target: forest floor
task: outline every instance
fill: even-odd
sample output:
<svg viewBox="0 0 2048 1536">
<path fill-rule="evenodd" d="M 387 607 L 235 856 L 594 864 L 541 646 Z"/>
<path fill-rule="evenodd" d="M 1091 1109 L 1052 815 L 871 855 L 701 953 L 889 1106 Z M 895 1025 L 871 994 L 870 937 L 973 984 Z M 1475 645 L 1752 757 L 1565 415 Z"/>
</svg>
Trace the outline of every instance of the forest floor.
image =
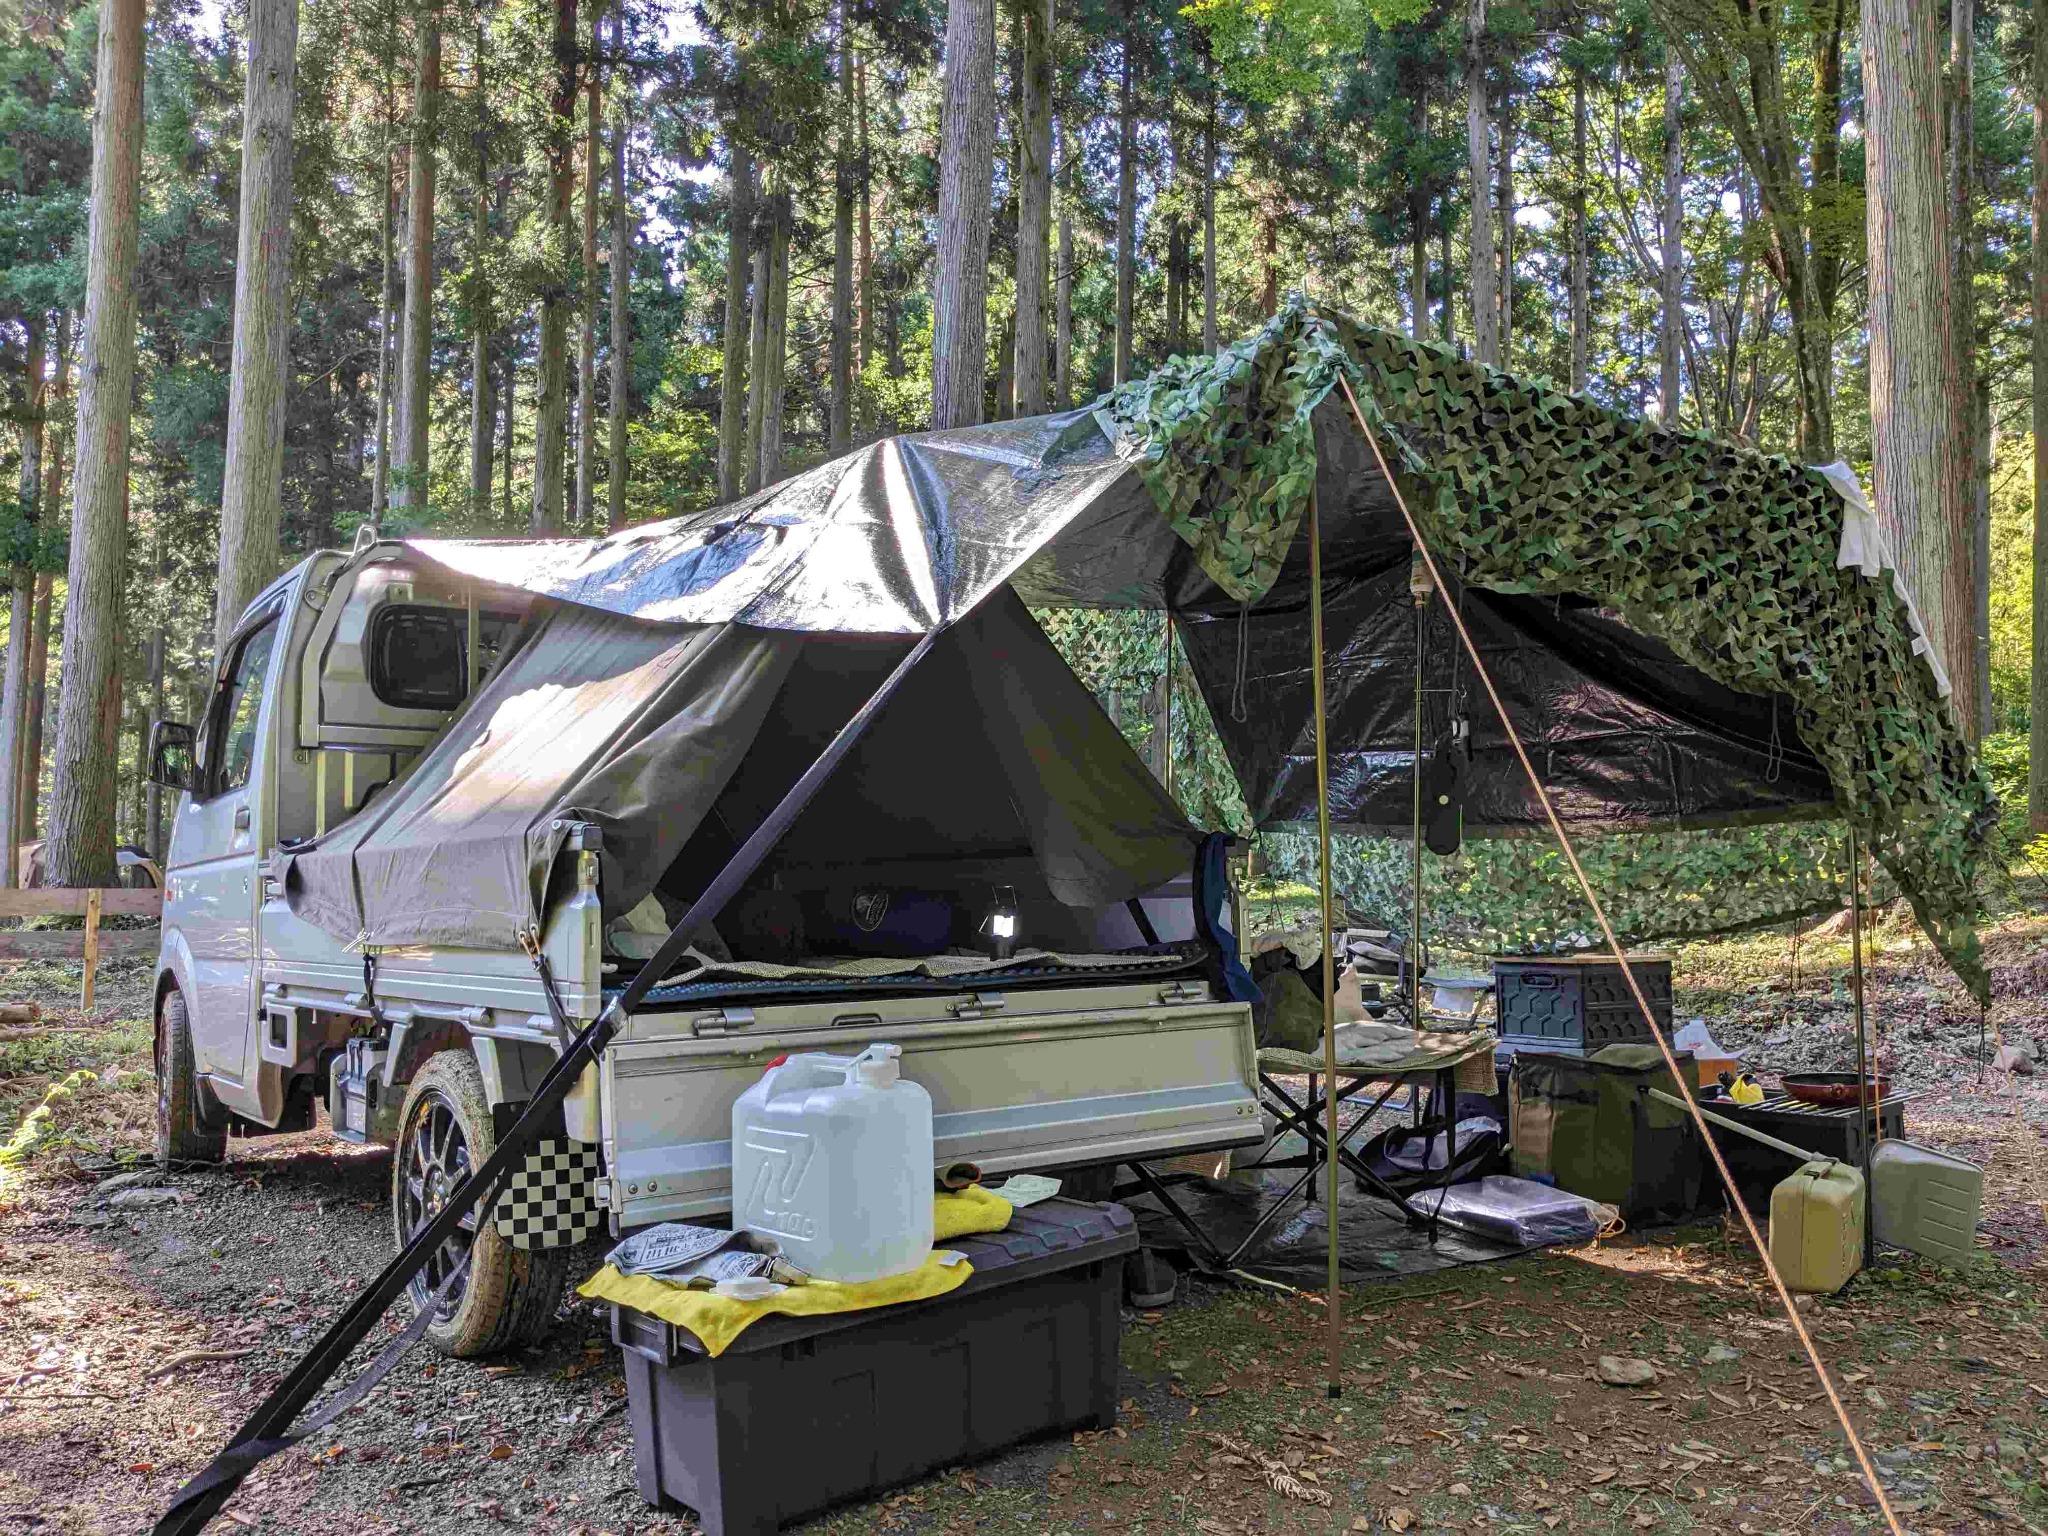
<svg viewBox="0 0 2048 1536">
<path fill-rule="evenodd" d="M 1117 1428 L 1041 1442 L 842 1511 L 809 1528 L 830 1533 L 1577 1530 L 1851 1531 L 1880 1524 L 1819 1389 L 1745 1246 L 1711 1224 L 1346 1290 L 1344 1396 L 1327 1398 L 1321 1297 L 1183 1281 L 1183 1300 L 1159 1313 L 1127 1313 Z M 176 1175 L 136 1205 L 110 1208 L 95 1186 L 147 1160 L 152 1109 L 145 967 L 109 972 L 93 1017 L 76 1012 L 76 968 L 26 965 L 0 973 L 0 1000 L 38 999 L 50 1017 L 34 1031 L 0 1029 L 0 1530 L 122 1533 L 143 1528 L 388 1255 L 387 1154 L 311 1134 L 234 1143 L 224 1168 Z M 2048 1077 L 2014 1078 L 1977 1069 L 1978 1014 L 1920 941 L 1889 929 L 1874 944 L 1869 1003 L 1904 1077 L 1928 1093 L 1909 1108 L 1908 1133 L 1988 1166 L 1982 1260 L 1959 1271 L 1894 1256 L 1806 1314 L 1905 1523 L 1913 1531 L 2048 1530 Z M 603 1316 L 575 1302 L 547 1346 L 495 1363 L 448 1363 L 420 1349 L 356 1412 L 258 1470 L 215 1528 L 287 1532 L 688 1532 L 687 1517 L 648 1511 L 634 1491 L 624 1384 Z M 1837 1065 L 1848 1017 L 1843 946 L 1808 946 L 1792 991 L 1783 937 L 1690 947 L 1679 956 L 1679 1009 L 1774 1065 Z M 1998 988 L 1991 1025 L 2008 1038 L 2048 1034 L 2048 918 L 2007 921 L 1986 937 Z M 1657 1378 L 1635 1389 L 1601 1385 L 1594 1370 L 1602 1354 L 1650 1361 Z"/>
</svg>

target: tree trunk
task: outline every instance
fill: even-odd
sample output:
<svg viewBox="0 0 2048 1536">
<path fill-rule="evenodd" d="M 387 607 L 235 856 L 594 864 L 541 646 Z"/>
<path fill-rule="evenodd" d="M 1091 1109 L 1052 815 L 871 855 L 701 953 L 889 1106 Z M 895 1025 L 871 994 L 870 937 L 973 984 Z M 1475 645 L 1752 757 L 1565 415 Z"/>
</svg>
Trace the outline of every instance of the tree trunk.
<svg viewBox="0 0 2048 1536">
<path fill-rule="evenodd" d="M 287 296 L 290 270 L 294 96 L 299 0 L 249 0 L 239 225 L 225 468 L 219 542 L 219 581 L 216 591 L 215 648 L 220 651 L 250 599 L 275 575 L 280 561 L 284 427 L 291 325 Z"/>
<path fill-rule="evenodd" d="M 1683 86 L 1682 64 L 1675 49 L 1667 49 L 1664 72 L 1663 183 L 1660 224 L 1660 420 L 1667 425 L 1676 425 L 1682 398 L 1681 352 L 1685 323 L 1683 308 L 1684 261 L 1683 242 L 1683 204 L 1684 190 L 1682 124 Z"/>
<path fill-rule="evenodd" d="M 1499 343 L 1502 366 L 1507 366 L 1512 358 L 1514 281 L 1515 223 L 1514 162 L 1517 123 L 1512 95 L 1513 73 L 1510 67 L 1502 84 L 1499 123 L 1500 151 L 1496 171 L 1499 230 Z"/>
<path fill-rule="evenodd" d="M 1279 217 L 1273 202 L 1269 200 L 1262 206 L 1259 245 L 1261 272 L 1260 311 L 1268 319 L 1277 313 L 1279 301 L 1278 247 Z"/>
<path fill-rule="evenodd" d="M 1443 301 L 1440 322 L 1442 340 L 1447 347 L 1455 347 L 1455 293 L 1456 287 L 1453 257 L 1453 235 L 1449 210 L 1447 205 L 1438 227 L 1439 245 L 1438 265 L 1443 285 Z"/>
<path fill-rule="evenodd" d="M 506 333 L 501 391 L 504 447 L 504 460 L 501 491 L 501 520 L 509 528 L 514 522 L 514 476 L 516 437 L 516 397 L 519 338 L 516 325 Z"/>
<path fill-rule="evenodd" d="M 851 448 L 855 328 L 854 303 L 854 67 L 851 29 L 842 3 L 838 76 L 839 114 L 835 129 L 834 202 L 834 249 L 831 297 L 828 450 L 836 456 Z"/>
<path fill-rule="evenodd" d="M 855 55 L 856 82 L 858 219 L 856 273 L 857 337 L 858 347 L 855 366 L 857 376 L 863 377 L 875 352 L 875 308 L 871 162 L 870 157 L 866 59 Z M 869 429 L 871 412 L 864 407 L 859 414 L 858 429 L 864 432 Z"/>
<path fill-rule="evenodd" d="M 572 190 L 575 177 L 575 119 L 580 85 L 577 0 L 555 0 L 552 55 L 555 71 L 544 154 L 549 166 L 547 275 L 542 292 L 538 348 L 531 530 L 536 535 L 559 534 L 563 528 L 570 372 L 568 330 L 573 297 L 571 275 L 574 258 L 570 229 Z"/>
<path fill-rule="evenodd" d="M 994 420 L 1011 420 L 1015 415 L 1014 377 L 1015 315 L 1014 310 L 1004 316 L 1002 327 L 997 338 L 996 352 L 997 368 L 994 391 Z"/>
<path fill-rule="evenodd" d="M 1073 169 L 1066 170 L 1059 202 L 1054 279 L 1054 384 L 1054 408 L 1065 411 L 1073 408 L 1072 349 L 1073 323 L 1072 288 L 1074 254 L 1071 206 L 1073 199 Z"/>
<path fill-rule="evenodd" d="M 1588 113 L 1586 75 L 1582 67 L 1572 67 L 1572 157 L 1570 312 L 1571 348 L 1571 391 L 1583 393 L 1589 384 L 1590 324 L 1590 250 L 1588 208 Z"/>
<path fill-rule="evenodd" d="M 160 610 L 152 629 L 148 660 L 148 703 L 137 761 L 138 779 L 145 781 L 141 836 L 139 840 L 152 857 L 161 861 L 167 856 L 167 849 L 163 833 L 163 798 L 160 786 L 148 778 L 148 743 L 157 723 L 164 719 L 167 633 L 164 615 Z M 156 568 L 159 581 L 167 579 L 168 573 L 162 558 L 162 537 L 160 527 L 155 541 L 158 545 Z"/>
<path fill-rule="evenodd" d="M 25 730 L 25 748 L 21 765 L 20 832 L 22 842 L 38 838 L 45 733 L 48 668 L 55 604 L 53 575 L 47 571 L 38 573 L 35 584 L 34 626 L 29 661 L 29 684 Z M 54 509 L 57 504 L 53 498 L 45 502 Z"/>
<path fill-rule="evenodd" d="M 1016 279 L 1016 329 L 1014 379 L 1017 415 L 1032 416 L 1047 410 L 1047 271 L 1050 255 L 1052 183 L 1053 0 L 1020 0 L 1023 18 L 1022 97 Z"/>
<path fill-rule="evenodd" d="M 635 83 L 629 75 L 617 85 L 618 113 L 612 136 L 613 197 L 609 281 L 610 321 L 609 447 L 607 471 L 607 530 L 617 532 L 627 524 L 626 492 L 628 483 L 627 436 L 632 341 L 629 299 L 633 269 L 634 234 L 629 221 L 628 154 Z M 626 51 L 624 0 L 614 10 L 613 31 L 614 70 L 623 69 Z"/>
<path fill-rule="evenodd" d="M 948 0 L 943 62 L 938 244 L 933 295 L 933 428 L 974 425 L 981 420 L 987 358 L 986 307 L 993 184 L 995 39 L 993 6 L 986 0 Z"/>
<path fill-rule="evenodd" d="M 764 306 L 766 317 L 761 393 L 762 403 L 758 469 L 760 486 L 774 485 L 782 476 L 786 386 L 788 284 L 793 215 L 790 193 L 780 189 L 769 202 L 770 228 L 766 253 L 769 262 Z"/>
<path fill-rule="evenodd" d="M 761 468 L 769 370 L 768 360 L 773 256 L 774 195 L 766 192 L 767 181 L 764 177 L 763 206 L 757 221 L 761 232 L 758 245 L 753 254 L 753 299 L 749 340 L 748 396 L 745 443 L 745 468 L 746 490 L 752 492 L 762 488 Z"/>
<path fill-rule="evenodd" d="M 431 7 L 422 10 L 416 21 L 416 50 L 413 119 L 409 149 L 403 344 L 398 390 L 396 472 L 392 489 L 394 506 L 421 509 L 428 504 L 429 434 L 431 403 L 433 327 L 433 257 L 435 216 L 437 123 L 440 109 L 441 37 L 439 12 Z"/>
<path fill-rule="evenodd" d="M 1959 632 L 1967 623 L 1968 651 L 1956 683 L 1956 717 L 1970 739 L 1977 740 L 1989 725 L 1988 542 L 1988 464 L 1980 478 L 1974 286 L 1974 0 L 1951 0 L 1947 187 L 1951 311 L 1950 418 L 1948 430 L 1953 464 L 1945 480 L 1945 517 L 1952 530 L 1953 550 L 1966 567 L 1952 587 L 1962 611 L 1954 622 Z"/>
<path fill-rule="evenodd" d="M 1975 669 L 1970 624 L 1974 599 L 1967 545 L 1958 548 L 1957 531 L 1946 515 L 1957 458 L 1950 440 L 1954 349 L 1948 330 L 1952 307 L 1936 13 L 1914 0 L 1866 0 L 1863 34 L 1868 202 L 1870 379 L 1875 505 L 1926 623 L 1930 639 L 1956 690 L 1957 717 L 1974 716 L 1974 703 L 1962 694 Z"/>
<path fill-rule="evenodd" d="M 491 517 L 496 417 L 490 340 L 495 322 L 492 299 L 485 276 L 485 259 L 491 244 L 490 217 L 490 145 L 481 125 L 474 140 L 476 180 L 473 216 L 471 388 L 470 446 L 470 504 L 473 517 L 481 522 Z M 485 73 L 485 33 L 480 19 L 476 29 L 474 71 L 480 125 L 483 103 L 488 100 Z"/>
<path fill-rule="evenodd" d="M 747 392 L 750 313 L 748 286 L 752 249 L 753 197 L 752 192 L 753 166 L 748 148 L 735 137 L 730 146 L 728 231 L 719 432 L 718 492 L 721 503 L 735 499 L 746 489 Z"/>
<path fill-rule="evenodd" d="M 1134 370 L 1134 304 L 1136 269 L 1136 139 L 1134 41 L 1130 0 L 1125 0 L 1118 102 L 1118 191 L 1116 227 L 1114 383 L 1120 385 L 1132 379 Z"/>
<path fill-rule="evenodd" d="M 1202 189 L 1203 256 L 1203 347 L 1206 354 L 1213 355 L 1219 350 L 1217 299 L 1217 274 L 1215 192 L 1217 145 L 1217 117 L 1215 84 L 1210 78 L 1204 140 L 1204 169 Z"/>
<path fill-rule="evenodd" d="M 18 780 L 17 829 L 20 842 L 37 838 L 49 650 L 54 602 L 52 573 L 44 569 L 35 575 L 23 738 Z M 44 475 L 40 505 L 54 520 L 62 508 L 64 438 L 60 428 L 45 426 Z M 57 414 L 68 392 L 70 314 L 60 311 L 55 325 L 53 374 L 46 397 L 46 419 Z"/>
<path fill-rule="evenodd" d="M 104 0 L 99 16 L 86 300 L 78 401 L 78 448 L 64 624 L 64 662 L 55 739 L 47 868 L 51 885 L 109 885 L 114 873 L 115 764 L 105 748 L 107 710 L 119 700 L 119 638 L 135 353 L 137 235 L 142 119 L 144 0 Z"/>
<path fill-rule="evenodd" d="M 1411 185 L 1408 195 L 1409 234 L 1409 271 L 1408 275 L 1409 335 L 1418 340 L 1426 335 L 1429 325 L 1428 302 L 1427 240 L 1428 232 L 1428 194 L 1420 185 Z"/>
<path fill-rule="evenodd" d="M 597 59 L 601 49 L 602 0 L 591 0 L 589 61 L 585 70 L 586 131 L 584 141 L 580 276 L 578 309 L 580 318 L 576 420 L 576 527 L 585 532 L 595 527 L 597 292 L 597 240 L 602 183 L 599 171 L 601 112 Z"/>
<path fill-rule="evenodd" d="M 2048 637 L 2048 518 L 2039 510 L 2048 506 L 2048 346 L 2031 347 L 2035 512 L 2031 540 L 2032 569 L 2031 618 L 2036 663 L 2030 668 L 2030 740 L 2029 825 L 2034 834 L 2048 834 L 2048 665 L 2041 664 L 2042 637 Z M 2048 26 L 2035 26 L 2031 81 L 2034 95 L 2032 218 L 2032 250 L 2048 252 Z M 2031 318 L 2034 336 L 2048 337 L 2048 262 L 2036 260 L 2031 265 Z"/>
<path fill-rule="evenodd" d="M 380 245 L 382 270 L 378 327 L 378 360 L 375 421 L 375 457 L 369 519 L 373 527 L 380 527 L 389 505 L 391 396 L 393 353 L 393 322 L 396 305 L 394 136 L 395 132 L 394 69 L 393 52 L 396 23 L 394 18 L 387 29 L 383 74 L 384 125 L 383 201 L 380 213 Z"/>
<path fill-rule="evenodd" d="M 1493 222 L 1489 212 L 1492 184 L 1490 104 L 1484 43 L 1486 0 L 1467 0 L 1464 59 L 1469 173 L 1471 306 L 1473 311 L 1474 355 L 1482 363 L 1498 367 L 1501 359 Z"/>
<path fill-rule="evenodd" d="M 4 672 L 0 685 L 0 771 L 0 890 L 16 885 L 16 847 L 21 841 L 23 776 L 19 768 L 27 732 L 37 573 L 30 564 L 10 568 L 10 608 Z M 32 312 L 25 317 L 25 380 L 18 501 L 23 519 L 33 529 L 40 521 L 47 411 L 44 317 Z"/>
</svg>

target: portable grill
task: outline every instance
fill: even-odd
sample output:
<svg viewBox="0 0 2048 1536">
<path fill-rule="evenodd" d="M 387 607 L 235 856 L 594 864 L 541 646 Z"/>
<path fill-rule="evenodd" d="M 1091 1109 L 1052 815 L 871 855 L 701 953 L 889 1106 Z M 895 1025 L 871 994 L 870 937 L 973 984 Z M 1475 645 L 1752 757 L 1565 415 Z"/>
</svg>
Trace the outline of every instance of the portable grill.
<svg viewBox="0 0 2048 1536">
<path fill-rule="evenodd" d="M 1779 1091 L 1768 1093 L 1762 1103 L 1744 1106 L 1727 1099 L 1704 1100 L 1702 1105 L 1727 1118 L 1811 1151 L 1818 1158 L 1830 1158 L 1861 1167 L 1863 1155 L 1857 1106 L 1827 1107 L 1806 1103 Z M 1767 1207 L 1773 1187 L 1795 1170 L 1790 1158 L 1740 1135 L 1709 1126 L 1747 1205 L 1754 1211 Z M 1871 1105 L 1871 1116 L 1883 1140 L 1904 1138 L 1904 1107 L 1916 1094 L 1893 1090 Z"/>
</svg>

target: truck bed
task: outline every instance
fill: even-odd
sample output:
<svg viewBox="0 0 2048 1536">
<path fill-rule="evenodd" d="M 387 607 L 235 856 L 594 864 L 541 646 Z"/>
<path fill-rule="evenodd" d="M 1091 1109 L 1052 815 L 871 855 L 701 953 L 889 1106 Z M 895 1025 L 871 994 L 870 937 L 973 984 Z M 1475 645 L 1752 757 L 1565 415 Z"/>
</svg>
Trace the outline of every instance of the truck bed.
<svg viewBox="0 0 2048 1536">
<path fill-rule="evenodd" d="M 1069 973 L 1065 985 L 1031 987 L 983 976 L 930 989 L 890 985 L 891 996 L 862 995 L 873 987 L 821 985 L 815 995 L 756 1004 L 724 983 L 713 997 L 674 996 L 628 1020 L 601 1060 L 602 1133 L 609 1176 L 604 1190 L 615 1230 L 724 1212 L 730 1208 L 729 1106 L 777 1054 L 802 1050 L 851 1055 L 878 1039 L 902 1046 L 904 1072 L 932 1094 L 937 1161 L 972 1161 L 988 1173 L 1084 1165 L 1257 1143 L 1261 1136 L 1249 1009 L 1213 999 L 1205 982 L 1185 976 L 1075 983 Z"/>
</svg>

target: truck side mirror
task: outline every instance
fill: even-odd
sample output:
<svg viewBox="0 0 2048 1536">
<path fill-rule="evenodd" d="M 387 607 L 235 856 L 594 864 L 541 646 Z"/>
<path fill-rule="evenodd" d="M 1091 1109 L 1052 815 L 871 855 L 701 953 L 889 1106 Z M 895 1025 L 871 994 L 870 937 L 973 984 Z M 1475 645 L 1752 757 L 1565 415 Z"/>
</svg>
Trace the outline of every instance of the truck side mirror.
<svg viewBox="0 0 2048 1536">
<path fill-rule="evenodd" d="M 150 736 L 148 780 L 167 789 L 197 792 L 199 775 L 195 746 L 195 730 L 190 724 L 161 718 L 154 723 Z"/>
</svg>

